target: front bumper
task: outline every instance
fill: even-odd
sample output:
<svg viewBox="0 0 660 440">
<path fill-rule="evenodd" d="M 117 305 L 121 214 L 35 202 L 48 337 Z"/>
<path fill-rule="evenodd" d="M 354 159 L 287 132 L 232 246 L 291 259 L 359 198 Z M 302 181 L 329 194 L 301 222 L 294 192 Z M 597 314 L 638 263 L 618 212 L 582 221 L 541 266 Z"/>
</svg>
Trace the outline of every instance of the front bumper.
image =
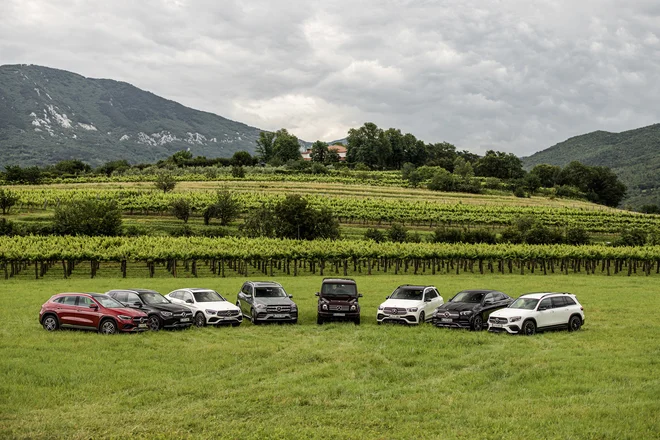
<svg viewBox="0 0 660 440">
<path fill-rule="evenodd" d="M 220 316 L 216 315 L 212 315 L 206 314 L 207 324 L 212 325 L 228 324 L 232 324 L 241 323 L 243 318 L 242 314 L 240 312 L 236 315 L 231 315 L 227 316 L 221 315 Z"/>
<path fill-rule="evenodd" d="M 519 321 L 514 323 L 504 324 L 497 324 L 489 323 L 488 331 L 494 333 L 499 333 L 518 334 L 520 331 L 520 325 Z"/>
<path fill-rule="evenodd" d="M 298 318 L 298 314 L 297 311 L 292 311 L 288 312 L 281 313 L 259 312 L 257 314 L 257 321 L 264 322 L 297 322 Z"/>
<path fill-rule="evenodd" d="M 379 311 L 377 315 L 377 323 L 387 322 L 405 324 L 418 324 L 419 318 L 417 314 L 413 312 L 409 312 L 404 315 L 402 314 L 390 314 Z"/>
<path fill-rule="evenodd" d="M 471 316 L 467 316 L 451 317 L 450 318 L 433 316 L 432 321 L 433 325 L 437 327 L 450 328 L 454 328 L 471 329 Z"/>
<path fill-rule="evenodd" d="M 147 331 L 149 330 L 147 323 L 139 323 L 129 322 L 121 320 L 116 320 L 117 326 L 118 331 L 126 333 L 137 333 Z"/>
<path fill-rule="evenodd" d="M 163 328 L 172 329 L 187 328 L 193 325 L 193 318 L 192 317 L 188 318 L 171 318 L 163 320 Z M 188 321 L 183 321 L 183 319 L 188 319 Z"/>
<path fill-rule="evenodd" d="M 335 320 L 339 321 L 346 320 L 355 320 L 360 318 L 360 311 L 352 311 L 354 312 L 348 311 L 324 311 L 318 310 L 318 316 L 325 321 L 330 321 Z"/>
</svg>

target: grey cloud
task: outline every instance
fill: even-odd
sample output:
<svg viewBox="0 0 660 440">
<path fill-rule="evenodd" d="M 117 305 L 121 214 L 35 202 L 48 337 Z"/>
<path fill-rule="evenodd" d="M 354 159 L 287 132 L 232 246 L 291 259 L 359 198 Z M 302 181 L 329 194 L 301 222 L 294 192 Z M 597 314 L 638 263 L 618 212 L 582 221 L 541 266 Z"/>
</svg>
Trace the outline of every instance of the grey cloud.
<svg viewBox="0 0 660 440">
<path fill-rule="evenodd" d="M 656 1 L 566 0 L 400 1 L 329 0 L 322 2 L 272 0 L 268 1 L 159 0 L 96 2 L 29 0 L 5 0 L 7 13 L 0 16 L 0 63 L 38 63 L 91 76 L 123 80 L 184 104 L 267 129 L 286 127 L 305 140 L 343 137 L 347 129 L 371 120 L 384 128 L 397 127 L 429 142 L 446 140 L 479 153 L 492 148 L 526 155 L 578 134 L 598 129 L 618 131 L 657 122 L 657 105 L 660 89 L 655 79 L 660 66 L 660 7 Z"/>
</svg>

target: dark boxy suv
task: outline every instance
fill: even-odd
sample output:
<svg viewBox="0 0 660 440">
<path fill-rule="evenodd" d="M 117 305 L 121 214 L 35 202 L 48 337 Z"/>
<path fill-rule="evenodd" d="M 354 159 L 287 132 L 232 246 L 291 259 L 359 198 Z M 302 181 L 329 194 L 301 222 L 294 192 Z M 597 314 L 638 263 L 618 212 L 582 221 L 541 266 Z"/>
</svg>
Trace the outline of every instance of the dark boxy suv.
<svg viewBox="0 0 660 440">
<path fill-rule="evenodd" d="M 243 284 L 240 292 L 238 293 L 236 305 L 241 309 L 241 313 L 255 325 L 264 322 L 284 322 L 297 323 L 298 317 L 298 311 L 297 306 L 291 299 L 293 295 L 288 295 L 284 289 L 279 283 L 273 282 L 258 282 L 248 281 Z"/>
<path fill-rule="evenodd" d="M 52 331 L 65 327 L 96 330 L 103 334 L 113 334 L 119 332 L 138 332 L 148 330 L 147 315 L 140 311 L 124 307 L 121 303 L 106 295 L 95 293 L 62 293 L 53 296 L 42 305 L 39 316 L 39 320 L 45 330 Z"/>
<path fill-rule="evenodd" d="M 324 278 L 320 291 L 315 294 L 318 298 L 317 324 L 322 324 L 327 321 L 336 320 L 340 320 L 353 321 L 356 325 L 360 325 L 360 306 L 357 299 L 363 296 L 358 293 L 356 283 L 353 279 L 335 278 Z"/>
<path fill-rule="evenodd" d="M 191 326 L 193 322 L 193 312 L 187 307 L 173 303 L 159 293 L 155 291 L 147 289 L 122 289 L 108 291 L 106 294 L 128 307 L 137 309 L 147 314 L 149 329 L 153 331 L 157 331 L 163 328 L 187 328 Z"/>
<path fill-rule="evenodd" d="M 436 309 L 432 319 L 434 325 L 440 327 L 465 328 L 475 330 L 482 330 L 490 314 L 495 311 L 506 307 L 513 302 L 513 298 L 499 291 L 493 290 L 465 290 L 458 293 L 446 303 Z"/>
</svg>

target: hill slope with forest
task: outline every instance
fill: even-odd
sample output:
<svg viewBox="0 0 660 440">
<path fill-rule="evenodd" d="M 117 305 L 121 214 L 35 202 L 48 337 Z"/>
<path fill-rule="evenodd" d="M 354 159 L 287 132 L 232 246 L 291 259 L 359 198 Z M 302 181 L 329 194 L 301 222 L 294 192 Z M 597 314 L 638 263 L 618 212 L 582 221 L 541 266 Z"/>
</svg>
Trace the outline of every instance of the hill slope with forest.
<svg viewBox="0 0 660 440">
<path fill-rule="evenodd" d="M 235 151 L 244 150 L 254 154 L 260 130 L 213 114 L 192 109 L 137 88 L 127 83 L 104 79 L 91 79 L 71 72 L 33 65 L 5 65 L 0 67 L 0 165 L 45 165 L 68 159 L 78 159 L 95 166 L 112 160 L 127 159 L 132 163 L 153 162 L 163 159 L 177 151 L 189 148 L 193 154 L 209 157 L 230 157 Z"/>
<path fill-rule="evenodd" d="M 548 164 L 564 166 L 573 161 L 578 161 L 584 164 L 594 166 L 605 166 L 611 168 L 628 188 L 628 195 L 624 203 L 636 206 L 646 203 L 660 204 L 660 123 L 649 126 L 619 133 L 600 131 L 574 137 L 523 159 L 524 167 L 529 169 L 538 164 Z"/>
</svg>

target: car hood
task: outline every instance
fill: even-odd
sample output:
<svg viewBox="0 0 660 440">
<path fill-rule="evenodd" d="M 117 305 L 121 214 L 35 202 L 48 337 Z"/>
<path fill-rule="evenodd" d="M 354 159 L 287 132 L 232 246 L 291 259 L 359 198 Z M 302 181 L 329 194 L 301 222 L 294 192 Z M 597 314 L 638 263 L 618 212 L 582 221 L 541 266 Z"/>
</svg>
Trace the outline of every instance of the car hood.
<svg viewBox="0 0 660 440">
<path fill-rule="evenodd" d="M 347 303 L 351 304 L 359 302 L 357 296 L 343 295 L 340 296 L 323 296 L 319 297 L 319 302 L 322 302 L 332 304 L 347 304 Z"/>
<path fill-rule="evenodd" d="M 380 305 L 382 307 L 389 307 L 406 308 L 423 307 L 425 303 L 423 301 L 415 300 L 393 299 L 389 299 Z"/>
<path fill-rule="evenodd" d="M 215 302 L 198 302 L 193 305 L 198 309 L 209 309 L 218 311 L 223 310 L 240 310 L 237 306 L 233 304 L 228 301 L 217 301 Z M 192 304 L 189 306 L 193 306 Z"/>
<path fill-rule="evenodd" d="M 277 297 L 273 298 L 267 297 L 259 297 L 254 299 L 254 304 L 275 305 L 284 305 L 289 306 L 294 303 L 290 298 L 286 297 Z"/>
<path fill-rule="evenodd" d="M 507 318 L 515 316 L 527 316 L 531 314 L 534 310 L 523 309 L 515 308 L 508 308 L 508 307 L 493 312 L 489 316 L 498 317 L 503 317 Z"/>
<path fill-rule="evenodd" d="M 156 311 L 166 311 L 174 313 L 179 313 L 184 311 L 187 312 L 191 310 L 189 308 L 182 305 L 174 304 L 156 304 L 154 305 L 148 304 L 144 307 Z"/>
<path fill-rule="evenodd" d="M 464 311 L 473 310 L 479 308 L 480 304 L 460 302 L 447 302 L 437 308 L 438 311 Z"/>
<path fill-rule="evenodd" d="M 117 308 L 107 309 L 113 311 L 117 313 L 118 314 L 125 315 L 133 317 L 144 317 L 148 316 L 144 312 L 139 310 L 126 307 L 122 307 L 124 308 Z"/>
</svg>

